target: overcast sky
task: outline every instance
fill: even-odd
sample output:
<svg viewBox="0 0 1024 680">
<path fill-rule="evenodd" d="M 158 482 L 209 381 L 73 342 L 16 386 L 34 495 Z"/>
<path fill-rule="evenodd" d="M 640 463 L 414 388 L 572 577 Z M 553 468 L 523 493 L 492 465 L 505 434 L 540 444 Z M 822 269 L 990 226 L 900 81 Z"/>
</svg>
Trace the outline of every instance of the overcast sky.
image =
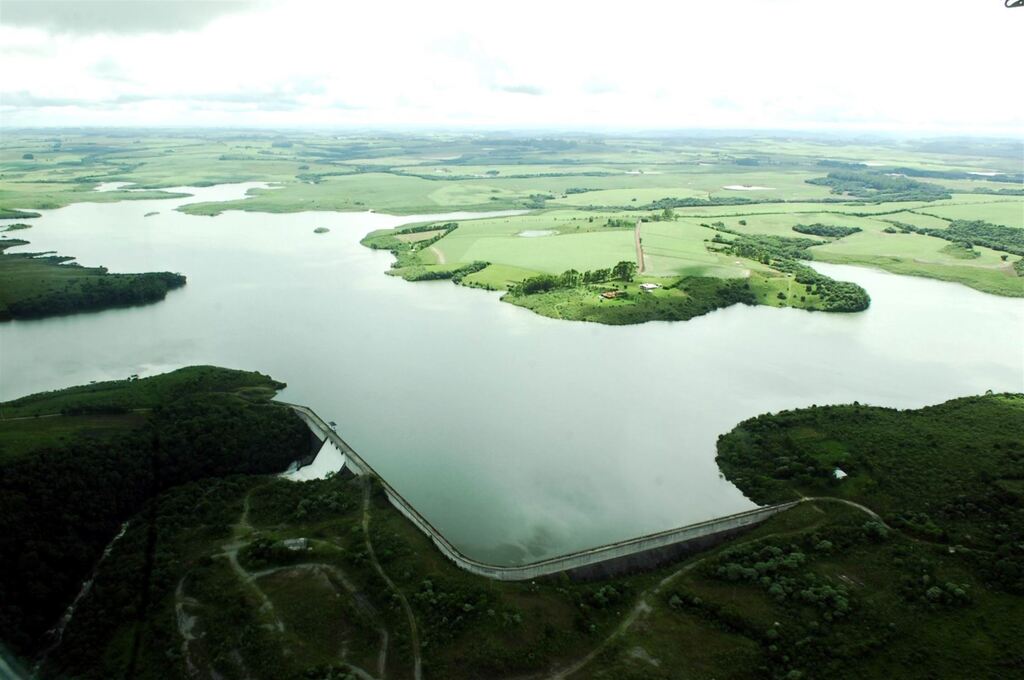
<svg viewBox="0 0 1024 680">
<path fill-rule="evenodd" d="M 601 128 L 702 128 L 878 129 L 913 132 L 1024 133 L 1019 47 L 1024 33 L 1024 8 L 1006 9 L 1001 0 L 692 0 L 688 2 L 444 1 L 191 1 L 0 0 L 0 124 L 7 126 L 121 125 L 510 127 Z"/>
</svg>

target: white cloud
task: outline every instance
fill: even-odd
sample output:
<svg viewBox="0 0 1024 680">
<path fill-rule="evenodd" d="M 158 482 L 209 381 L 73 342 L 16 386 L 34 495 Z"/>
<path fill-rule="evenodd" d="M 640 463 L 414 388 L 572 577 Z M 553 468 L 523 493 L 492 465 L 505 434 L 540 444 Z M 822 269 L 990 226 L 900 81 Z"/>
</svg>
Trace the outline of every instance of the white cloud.
<svg viewBox="0 0 1024 680">
<path fill-rule="evenodd" d="M 909 0 L 900 3 L 866 0 L 854 4 L 799 0 L 737 0 L 726 3 L 666 3 L 641 0 L 604 7 L 594 3 L 379 2 L 375 3 L 291 2 L 234 3 L 195 11 L 197 3 L 132 3 L 162 8 L 153 15 L 176 18 L 164 22 L 121 17 L 115 31 L 95 28 L 116 20 L 94 16 L 80 31 L 39 11 L 32 22 L 7 20 L 8 0 L 0 4 L 0 118 L 3 125 L 197 125 L 440 126 L 677 128 L 700 127 L 783 128 L 857 128 L 1021 134 L 1024 99 L 1012 73 L 1024 10 L 1006 10 L 1000 0 Z"/>
<path fill-rule="evenodd" d="M 216 17 L 253 8 L 256 3 L 249 0 L 4 0 L 0 7 L 2 21 L 8 25 L 41 27 L 59 33 L 88 34 L 163 32 L 201 28 Z"/>
</svg>

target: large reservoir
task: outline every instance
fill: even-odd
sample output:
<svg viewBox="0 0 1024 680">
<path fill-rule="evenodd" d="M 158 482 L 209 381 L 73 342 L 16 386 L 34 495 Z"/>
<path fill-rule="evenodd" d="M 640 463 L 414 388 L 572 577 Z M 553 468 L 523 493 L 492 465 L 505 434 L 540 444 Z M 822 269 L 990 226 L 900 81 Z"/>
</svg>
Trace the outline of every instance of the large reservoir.
<svg viewBox="0 0 1024 680">
<path fill-rule="evenodd" d="M 0 400 L 91 381 L 148 375 L 195 363 L 263 371 L 289 384 L 280 398 L 312 407 L 461 550 L 476 559 L 505 564 L 525 562 L 751 508 L 752 503 L 720 475 L 714 460 L 716 438 L 742 420 L 766 411 L 851 401 L 895 407 L 917 407 L 983 391 L 1024 391 L 1024 300 L 991 296 L 959 285 L 834 265 L 814 265 L 832 277 L 858 282 L 872 295 L 871 309 L 852 316 L 739 305 L 686 322 L 614 327 L 549 319 L 497 301 L 498 294 L 454 286 L 450 282 L 410 283 L 384 275 L 392 257 L 358 244 L 367 231 L 425 219 L 370 213 L 225 213 L 216 217 L 188 216 L 173 209 L 187 202 L 238 199 L 252 184 L 185 189 L 193 198 L 80 204 L 46 212 L 17 236 L 30 241 L 27 251 L 56 251 L 117 272 L 174 270 L 188 275 L 188 285 L 155 305 L 0 325 Z"/>
</svg>

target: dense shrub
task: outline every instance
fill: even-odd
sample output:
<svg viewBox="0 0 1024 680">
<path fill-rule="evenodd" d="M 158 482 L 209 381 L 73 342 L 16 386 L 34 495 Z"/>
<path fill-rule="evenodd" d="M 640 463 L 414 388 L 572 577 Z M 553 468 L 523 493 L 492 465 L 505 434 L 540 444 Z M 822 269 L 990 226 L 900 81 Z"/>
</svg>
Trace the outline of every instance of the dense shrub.
<svg viewBox="0 0 1024 680">
<path fill-rule="evenodd" d="M 817 223 L 809 225 L 797 224 L 792 227 L 793 231 L 806 234 L 834 238 L 841 238 L 861 231 L 860 227 L 850 227 L 834 225 L 827 225 Z"/>
<path fill-rule="evenodd" d="M 929 201 L 952 198 L 950 192 L 943 187 L 888 173 L 856 170 L 837 170 L 828 173 L 826 177 L 809 179 L 805 181 L 810 184 L 830 187 L 833 194 L 848 195 L 857 198 L 880 202 L 887 201 Z"/>
</svg>

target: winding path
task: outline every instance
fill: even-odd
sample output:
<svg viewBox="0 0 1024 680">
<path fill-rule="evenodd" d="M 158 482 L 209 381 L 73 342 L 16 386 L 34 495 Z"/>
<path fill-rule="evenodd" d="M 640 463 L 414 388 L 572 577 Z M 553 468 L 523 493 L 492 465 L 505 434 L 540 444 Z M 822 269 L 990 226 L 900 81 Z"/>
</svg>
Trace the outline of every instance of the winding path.
<svg viewBox="0 0 1024 680">
<path fill-rule="evenodd" d="M 801 496 L 801 502 L 830 502 L 843 504 L 861 511 L 865 513 L 880 523 L 888 529 L 893 530 L 893 528 L 886 523 L 879 514 L 866 506 L 849 500 L 836 497 L 811 497 Z"/>
<path fill-rule="evenodd" d="M 546 677 L 546 680 L 565 680 L 584 668 L 602 653 L 610 644 L 623 635 L 635 624 L 638 619 L 653 610 L 648 598 L 658 595 L 664 588 L 676 579 L 703 563 L 709 557 L 705 556 L 688 563 L 665 577 L 654 586 L 641 593 L 634 607 L 626 617 L 610 634 L 585 656 L 563 668 L 555 671 Z M 890 529 L 891 529 L 876 512 L 861 504 L 837 497 L 802 497 L 800 502 L 831 502 L 843 504 L 861 511 Z M 770 538 L 808 531 L 820 525 L 820 521 L 810 526 L 787 531 L 775 532 L 744 541 L 732 543 L 729 545 L 743 545 L 747 543 L 755 543 Z"/>
<path fill-rule="evenodd" d="M 260 610 L 272 620 L 268 627 L 283 634 L 285 627 L 271 600 L 258 584 L 258 579 L 285 570 L 298 570 L 319 571 L 334 577 L 353 598 L 357 606 L 376 622 L 380 640 L 377 662 L 376 676 L 344 659 L 340 659 L 350 671 L 363 680 L 376 680 L 386 677 L 386 668 L 390 637 L 381 614 L 358 590 L 354 583 L 342 569 L 333 563 L 305 562 L 272 567 L 258 571 L 249 571 L 238 560 L 239 552 L 251 543 L 254 536 L 258 533 L 249 520 L 251 494 L 257 486 L 244 495 L 242 512 L 232 531 L 232 538 L 213 556 L 226 558 L 240 582 L 252 590 L 261 602 Z M 186 610 L 200 607 L 201 603 L 184 592 L 187 573 L 179 582 L 175 590 L 175 608 L 178 631 L 182 639 L 182 652 L 188 674 L 194 678 L 200 672 L 190 652 L 190 643 L 199 638 L 192 632 L 198 618 Z M 398 595 L 409 619 L 414 647 L 414 680 L 421 680 L 421 664 L 417 631 L 411 609 L 403 595 L 383 571 L 376 557 L 368 534 L 369 516 L 369 483 L 364 491 L 363 524 L 366 546 L 374 567 L 390 588 Z"/>
<path fill-rule="evenodd" d="M 222 546 L 223 552 L 219 554 L 227 558 L 231 567 L 241 581 L 251 589 L 261 602 L 260 610 L 268 615 L 272 620 L 271 626 L 279 632 L 284 632 L 284 623 L 277 613 L 272 601 L 255 581 L 255 577 L 243 567 L 238 560 L 238 552 L 252 541 L 247 540 L 255 532 L 249 520 L 251 488 L 244 497 L 242 515 L 234 527 L 232 540 Z"/>
<path fill-rule="evenodd" d="M 413 671 L 414 680 L 422 680 L 422 663 L 418 630 L 413 612 L 405 596 L 402 592 L 387 575 L 377 559 L 370 537 L 369 531 L 371 488 L 369 476 L 364 476 L 362 524 L 366 548 L 372 564 L 377 573 L 398 598 L 407 618 L 410 630 L 410 642 L 412 649 L 414 666 Z"/>
</svg>

